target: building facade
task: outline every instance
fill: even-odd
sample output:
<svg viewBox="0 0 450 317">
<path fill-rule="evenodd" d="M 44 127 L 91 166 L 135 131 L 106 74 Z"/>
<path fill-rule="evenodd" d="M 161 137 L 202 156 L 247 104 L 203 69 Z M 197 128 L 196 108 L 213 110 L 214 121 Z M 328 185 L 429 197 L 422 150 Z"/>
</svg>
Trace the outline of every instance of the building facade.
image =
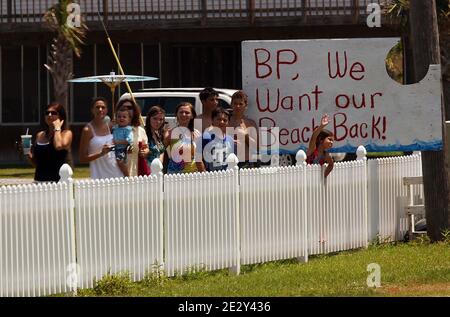
<svg viewBox="0 0 450 317">
<path fill-rule="evenodd" d="M 74 2 L 79 4 L 80 12 L 89 29 L 81 58 L 74 58 L 73 75 L 78 77 L 108 74 L 112 71 L 120 73 L 110 49 L 100 19 L 103 20 L 117 51 L 125 73 L 156 77 L 160 80 L 130 84 L 133 90 L 154 87 L 200 87 L 209 86 L 241 89 L 241 41 L 249 40 L 376 37 L 399 36 L 395 25 L 381 23 L 381 27 L 369 28 L 366 23 L 368 3 L 377 3 L 383 5 L 383 1 L 357 0 L 119 0 L 80 0 Z M 28 127 L 33 134 L 38 130 L 43 111 L 52 98 L 51 78 L 45 67 L 52 35 L 43 23 L 43 13 L 58 1 L 54 0 L 1 0 L 0 13 L 0 136 L 0 164 L 24 162 L 15 149 L 15 143 Z M 89 106 L 92 97 L 101 96 L 111 99 L 109 88 L 102 84 L 70 84 L 68 109 L 70 125 L 75 135 L 73 150 L 76 159 L 81 127 L 90 119 Z M 116 90 L 116 100 L 126 90 L 123 85 Z"/>
</svg>

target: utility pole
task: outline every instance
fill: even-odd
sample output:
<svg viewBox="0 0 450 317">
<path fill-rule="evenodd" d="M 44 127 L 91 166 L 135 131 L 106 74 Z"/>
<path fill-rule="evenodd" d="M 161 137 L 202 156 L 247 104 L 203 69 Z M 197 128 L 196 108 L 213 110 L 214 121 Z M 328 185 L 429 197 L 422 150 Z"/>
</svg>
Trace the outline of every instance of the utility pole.
<svg viewBox="0 0 450 317">
<path fill-rule="evenodd" d="M 449 179 L 447 155 L 447 145 L 445 123 L 445 108 L 442 100 L 441 106 L 442 114 L 442 126 L 443 148 L 441 151 L 428 151 L 422 152 L 422 166 L 424 189 L 427 229 L 428 235 L 432 241 L 443 240 L 442 232 L 450 226 L 448 222 L 449 210 Z M 410 0 L 410 39 L 412 43 L 413 63 L 413 77 L 416 82 L 422 79 L 428 71 L 429 64 L 440 64 L 439 36 L 435 0 Z"/>
</svg>

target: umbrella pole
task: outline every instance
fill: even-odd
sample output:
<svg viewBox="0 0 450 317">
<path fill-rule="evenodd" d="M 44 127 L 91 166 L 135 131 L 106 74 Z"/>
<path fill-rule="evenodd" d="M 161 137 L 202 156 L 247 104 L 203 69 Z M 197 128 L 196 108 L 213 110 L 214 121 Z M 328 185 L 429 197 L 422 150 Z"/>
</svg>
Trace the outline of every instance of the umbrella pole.
<svg viewBox="0 0 450 317">
<path fill-rule="evenodd" d="M 115 102 L 115 85 L 111 85 L 110 88 L 112 96 L 112 114 L 114 121 L 115 119 L 115 105 L 116 107 Z"/>
<path fill-rule="evenodd" d="M 108 42 L 114 57 L 115 58 L 118 65 L 119 70 L 123 76 L 125 74 L 123 70 L 119 59 L 116 53 L 108 32 L 102 18 L 101 19 L 100 13 L 101 12 L 97 11 L 99 17 L 102 25 L 107 37 Z M 125 81 L 126 86 L 129 93 L 133 101 L 137 106 L 137 103 L 132 92 L 130 87 L 127 81 Z M 145 124 L 143 120 L 142 115 L 140 115 L 140 124 L 145 127 Z"/>
<path fill-rule="evenodd" d="M 109 37 L 108 35 L 107 40 L 118 65 L 119 70 L 122 75 L 125 75 L 123 70 L 119 59 L 116 53 L 113 45 Z M 136 105 L 138 105 L 135 99 L 131 89 L 127 81 L 125 79 L 125 83 L 128 91 L 131 97 L 131 98 Z M 140 122 L 141 126 L 145 126 L 145 124 L 143 120 L 142 115 L 140 115 Z"/>
</svg>

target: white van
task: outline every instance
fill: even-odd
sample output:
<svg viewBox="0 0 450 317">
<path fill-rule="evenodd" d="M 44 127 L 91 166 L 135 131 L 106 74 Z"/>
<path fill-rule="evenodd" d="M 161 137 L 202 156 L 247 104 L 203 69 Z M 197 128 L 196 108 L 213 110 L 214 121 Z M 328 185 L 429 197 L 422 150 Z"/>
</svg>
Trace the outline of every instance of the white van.
<svg viewBox="0 0 450 317">
<path fill-rule="evenodd" d="M 198 116 L 202 113 L 202 105 L 198 94 L 205 88 L 150 88 L 141 90 L 138 92 L 133 93 L 134 98 L 141 108 L 142 116 L 145 118 L 151 106 L 159 105 L 166 110 L 166 120 L 170 127 L 174 127 L 176 123 L 175 108 L 182 102 L 188 102 L 193 105 Z M 219 106 L 226 108 L 231 108 L 231 96 L 238 90 L 232 89 L 226 89 L 214 88 L 219 94 Z M 130 99 L 129 93 L 125 93 L 120 98 L 120 100 L 125 99 Z"/>
</svg>

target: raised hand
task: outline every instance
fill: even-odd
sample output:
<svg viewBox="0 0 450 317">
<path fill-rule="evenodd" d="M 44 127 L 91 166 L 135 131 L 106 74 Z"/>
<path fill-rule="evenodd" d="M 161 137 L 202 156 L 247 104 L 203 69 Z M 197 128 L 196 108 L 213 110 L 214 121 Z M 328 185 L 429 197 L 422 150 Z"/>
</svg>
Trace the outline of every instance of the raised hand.
<svg viewBox="0 0 450 317">
<path fill-rule="evenodd" d="M 57 119 L 56 120 L 52 122 L 54 129 L 61 129 L 62 126 L 64 122 L 64 120 L 60 120 L 59 118 Z"/>
<path fill-rule="evenodd" d="M 321 119 L 321 126 L 323 127 L 329 124 L 329 118 L 328 114 L 324 114 Z"/>
</svg>

